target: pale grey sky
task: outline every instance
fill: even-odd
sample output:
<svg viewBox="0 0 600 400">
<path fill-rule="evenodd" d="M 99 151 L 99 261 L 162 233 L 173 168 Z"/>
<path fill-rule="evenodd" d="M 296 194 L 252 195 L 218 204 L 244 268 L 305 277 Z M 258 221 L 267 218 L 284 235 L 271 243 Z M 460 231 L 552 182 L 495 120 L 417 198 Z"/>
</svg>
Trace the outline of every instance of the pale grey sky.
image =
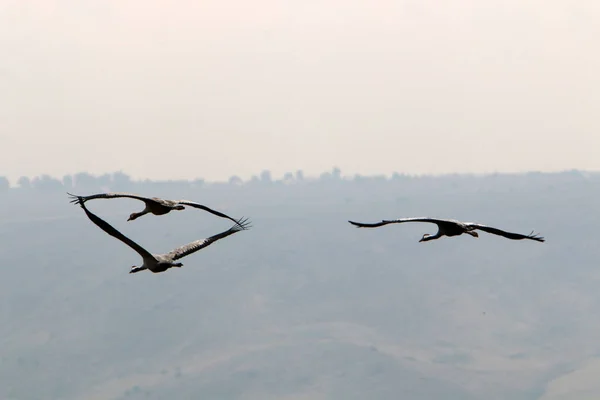
<svg viewBox="0 0 600 400">
<path fill-rule="evenodd" d="M 561 1 L 551 0 L 252 0 L 153 1 L 145 0 L 3 0 L 0 7 L 0 173 L 14 180 L 22 175 L 32 176 L 47 173 L 54 176 L 86 171 L 97 174 L 121 170 L 137 178 L 196 178 L 223 180 L 235 174 L 245 178 L 269 168 L 275 177 L 300 168 L 310 176 L 339 165 L 344 174 L 477 172 L 579 169 L 600 170 L 600 47 L 600 3 L 596 0 Z"/>
</svg>

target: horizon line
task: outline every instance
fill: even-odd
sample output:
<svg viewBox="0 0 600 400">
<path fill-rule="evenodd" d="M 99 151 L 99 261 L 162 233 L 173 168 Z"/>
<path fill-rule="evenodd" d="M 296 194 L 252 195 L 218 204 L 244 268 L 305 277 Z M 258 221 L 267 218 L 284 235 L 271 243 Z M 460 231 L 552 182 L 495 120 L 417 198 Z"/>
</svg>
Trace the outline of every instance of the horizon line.
<svg viewBox="0 0 600 400">
<path fill-rule="evenodd" d="M 534 174 L 547 175 L 555 175 L 569 173 L 577 173 L 583 175 L 591 175 L 600 174 L 599 170 L 567 169 L 548 171 L 531 170 L 518 172 L 504 172 L 500 171 L 490 172 L 458 172 L 436 173 L 408 173 L 395 171 L 390 173 L 380 173 L 365 175 L 359 173 L 347 175 L 343 175 L 340 169 L 334 166 L 330 169 L 319 174 L 305 174 L 301 169 L 284 173 L 279 177 L 274 177 L 270 170 L 265 169 L 257 174 L 252 174 L 250 178 L 244 179 L 237 175 L 233 175 L 225 180 L 210 180 L 200 177 L 189 179 L 179 179 L 175 178 L 167 179 L 137 178 L 121 170 L 96 174 L 83 171 L 64 175 L 59 177 L 48 174 L 30 176 L 22 175 L 14 181 L 5 176 L 0 175 L 0 178 L 6 178 L 9 183 L 9 188 L 20 188 L 18 182 L 25 177 L 30 182 L 44 178 L 49 178 L 62 183 L 66 177 L 74 178 L 78 175 L 85 174 L 96 179 L 102 177 L 114 178 L 115 175 L 122 175 L 128 178 L 132 183 L 141 182 L 150 182 L 154 183 L 169 182 L 192 183 L 200 181 L 206 184 L 230 184 L 232 179 L 237 178 L 242 183 L 248 183 L 256 180 L 263 181 L 266 174 L 271 182 L 284 181 L 290 177 L 295 181 L 317 181 L 328 175 L 337 179 L 349 181 L 357 178 L 384 178 L 388 181 L 396 176 L 415 178 L 473 177 L 481 178 L 495 176 L 521 176 Z M 299 175 L 302 179 L 297 179 Z"/>
</svg>

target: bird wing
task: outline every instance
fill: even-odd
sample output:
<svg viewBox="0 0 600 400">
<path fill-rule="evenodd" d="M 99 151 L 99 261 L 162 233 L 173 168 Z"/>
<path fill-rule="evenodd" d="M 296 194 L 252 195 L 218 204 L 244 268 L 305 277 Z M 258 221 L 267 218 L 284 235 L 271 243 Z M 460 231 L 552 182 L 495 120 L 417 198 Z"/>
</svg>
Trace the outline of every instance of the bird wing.
<svg viewBox="0 0 600 400">
<path fill-rule="evenodd" d="M 173 261 L 184 257 L 210 245 L 211 244 L 221 239 L 240 231 L 249 229 L 250 225 L 247 219 L 240 219 L 236 224 L 226 231 L 220 233 L 205 239 L 201 239 L 175 249 L 165 255 Z"/>
<path fill-rule="evenodd" d="M 383 226 L 388 224 L 410 222 L 428 222 L 438 224 L 452 223 L 456 223 L 456 221 L 439 219 L 424 217 L 417 217 L 413 218 L 405 218 L 393 220 L 383 220 L 377 223 L 361 223 L 357 222 L 349 221 L 348 222 L 358 227 L 364 227 L 371 228 Z"/>
<path fill-rule="evenodd" d="M 525 235 L 516 233 L 508 232 L 495 228 L 479 224 L 473 223 L 467 223 L 466 225 L 475 229 L 481 230 L 492 234 L 499 235 L 505 237 L 509 239 L 516 240 L 529 239 L 541 242 L 543 242 L 546 240 L 544 238 L 539 236 L 532 231 L 529 235 Z"/>
<path fill-rule="evenodd" d="M 155 257 L 142 247 L 121 233 L 108 223 L 99 217 L 88 210 L 84 205 L 84 201 L 80 201 L 79 204 L 83 209 L 90 220 L 101 229 L 108 234 L 120 240 L 126 244 L 138 253 L 142 258 L 146 259 L 148 258 L 155 259 Z"/>
<path fill-rule="evenodd" d="M 128 193 L 118 192 L 113 192 L 97 194 L 86 196 L 78 196 L 67 192 L 71 199 L 71 203 L 78 203 L 83 202 L 94 199 L 100 199 L 123 198 L 123 197 L 137 199 L 145 202 L 150 201 L 156 201 L 156 199 L 140 196 Z"/>
<path fill-rule="evenodd" d="M 212 209 L 206 206 L 202 205 L 198 203 L 187 200 L 180 200 L 176 203 L 178 204 L 185 205 L 196 208 L 204 210 L 214 215 L 224 218 L 228 219 L 236 223 L 239 221 L 227 215 Z"/>
</svg>

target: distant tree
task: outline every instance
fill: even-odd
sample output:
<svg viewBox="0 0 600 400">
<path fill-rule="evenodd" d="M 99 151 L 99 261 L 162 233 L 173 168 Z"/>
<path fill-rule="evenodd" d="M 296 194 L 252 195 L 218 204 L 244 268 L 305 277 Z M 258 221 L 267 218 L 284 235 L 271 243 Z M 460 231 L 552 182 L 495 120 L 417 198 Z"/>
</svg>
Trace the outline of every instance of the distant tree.
<svg viewBox="0 0 600 400">
<path fill-rule="evenodd" d="M 19 178 L 17 182 L 20 188 L 25 189 L 31 189 L 31 182 L 29 178 L 25 176 L 23 176 Z"/>
<path fill-rule="evenodd" d="M 258 176 L 254 175 L 253 175 L 250 180 L 250 184 L 255 185 L 261 182 L 260 181 L 260 180 Z"/>
<path fill-rule="evenodd" d="M 49 191 L 54 190 L 60 190 L 65 189 L 61 181 L 57 179 L 53 178 L 48 175 L 43 175 L 38 177 L 34 177 L 32 181 L 31 180 L 31 185 L 34 189 L 39 190 Z"/>
<path fill-rule="evenodd" d="M 112 186 L 118 191 L 124 191 L 131 190 L 131 187 L 133 184 L 130 177 L 124 173 L 120 171 L 119 171 L 112 174 Z"/>
<path fill-rule="evenodd" d="M 8 191 L 8 190 L 10 186 L 9 182 L 7 178 L 3 176 L 0 176 L 0 192 Z"/>
<path fill-rule="evenodd" d="M 304 179 L 304 174 L 302 170 L 297 170 L 296 173 L 296 180 L 299 181 L 303 181 Z"/>
<path fill-rule="evenodd" d="M 341 179 L 341 172 L 340 168 L 336 167 L 335 166 L 332 170 L 331 174 L 333 178 L 337 180 Z"/>
<path fill-rule="evenodd" d="M 319 179 L 321 181 L 327 181 L 331 180 L 332 176 L 333 175 L 329 172 L 324 172 L 320 174 Z"/>
<path fill-rule="evenodd" d="M 229 177 L 229 181 L 228 181 L 230 185 L 241 185 L 243 184 L 243 180 L 238 176 L 236 175 Z"/>
<path fill-rule="evenodd" d="M 74 175 L 74 186 L 78 189 L 97 189 L 99 185 L 97 183 L 95 177 L 88 173 L 84 172 L 81 172 Z"/>
<path fill-rule="evenodd" d="M 286 183 L 292 183 L 295 179 L 293 174 L 294 173 L 288 172 L 284 174 L 283 181 Z"/>
<path fill-rule="evenodd" d="M 73 181 L 73 177 L 70 175 L 64 175 L 62 179 L 62 183 L 63 187 L 67 190 L 70 190 L 74 188 Z"/>
<path fill-rule="evenodd" d="M 264 183 L 271 183 L 272 181 L 271 173 L 269 170 L 265 170 L 261 172 L 260 176 L 260 180 Z"/>
<path fill-rule="evenodd" d="M 97 187 L 102 188 L 110 187 L 112 183 L 112 175 L 110 174 L 104 174 L 96 178 L 96 183 Z"/>
<path fill-rule="evenodd" d="M 394 172 L 392 175 L 392 180 L 402 180 L 407 178 L 408 177 L 404 174 L 401 174 L 397 172 Z"/>
<path fill-rule="evenodd" d="M 367 178 L 359 174 L 355 174 L 354 177 L 354 182 L 364 182 Z"/>
</svg>

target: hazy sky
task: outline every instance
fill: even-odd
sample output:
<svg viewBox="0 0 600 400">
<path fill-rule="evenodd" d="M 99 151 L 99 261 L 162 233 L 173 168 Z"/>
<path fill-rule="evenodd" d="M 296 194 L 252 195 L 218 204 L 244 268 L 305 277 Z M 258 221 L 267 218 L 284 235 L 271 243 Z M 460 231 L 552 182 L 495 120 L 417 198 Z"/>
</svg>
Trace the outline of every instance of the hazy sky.
<svg viewBox="0 0 600 400">
<path fill-rule="evenodd" d="M 600 3 L 596 0 L 455 0 L 193 0 L 164 1 L 138 0 L 5 0 L 0 5 L 0 174 L 12 178 L 48 173 L 56 177 L 85 170 L 96 174 L 121 170 L 137 178 L 203 178 L 219 181 L 235 174 L 245 178 L 269 168 L 275 177 L 300 168 L 311 176 L 338 165 L 344 174 L 521 171 L 525 170 L 600 169 L 600 47 Z"/>
</svg>

